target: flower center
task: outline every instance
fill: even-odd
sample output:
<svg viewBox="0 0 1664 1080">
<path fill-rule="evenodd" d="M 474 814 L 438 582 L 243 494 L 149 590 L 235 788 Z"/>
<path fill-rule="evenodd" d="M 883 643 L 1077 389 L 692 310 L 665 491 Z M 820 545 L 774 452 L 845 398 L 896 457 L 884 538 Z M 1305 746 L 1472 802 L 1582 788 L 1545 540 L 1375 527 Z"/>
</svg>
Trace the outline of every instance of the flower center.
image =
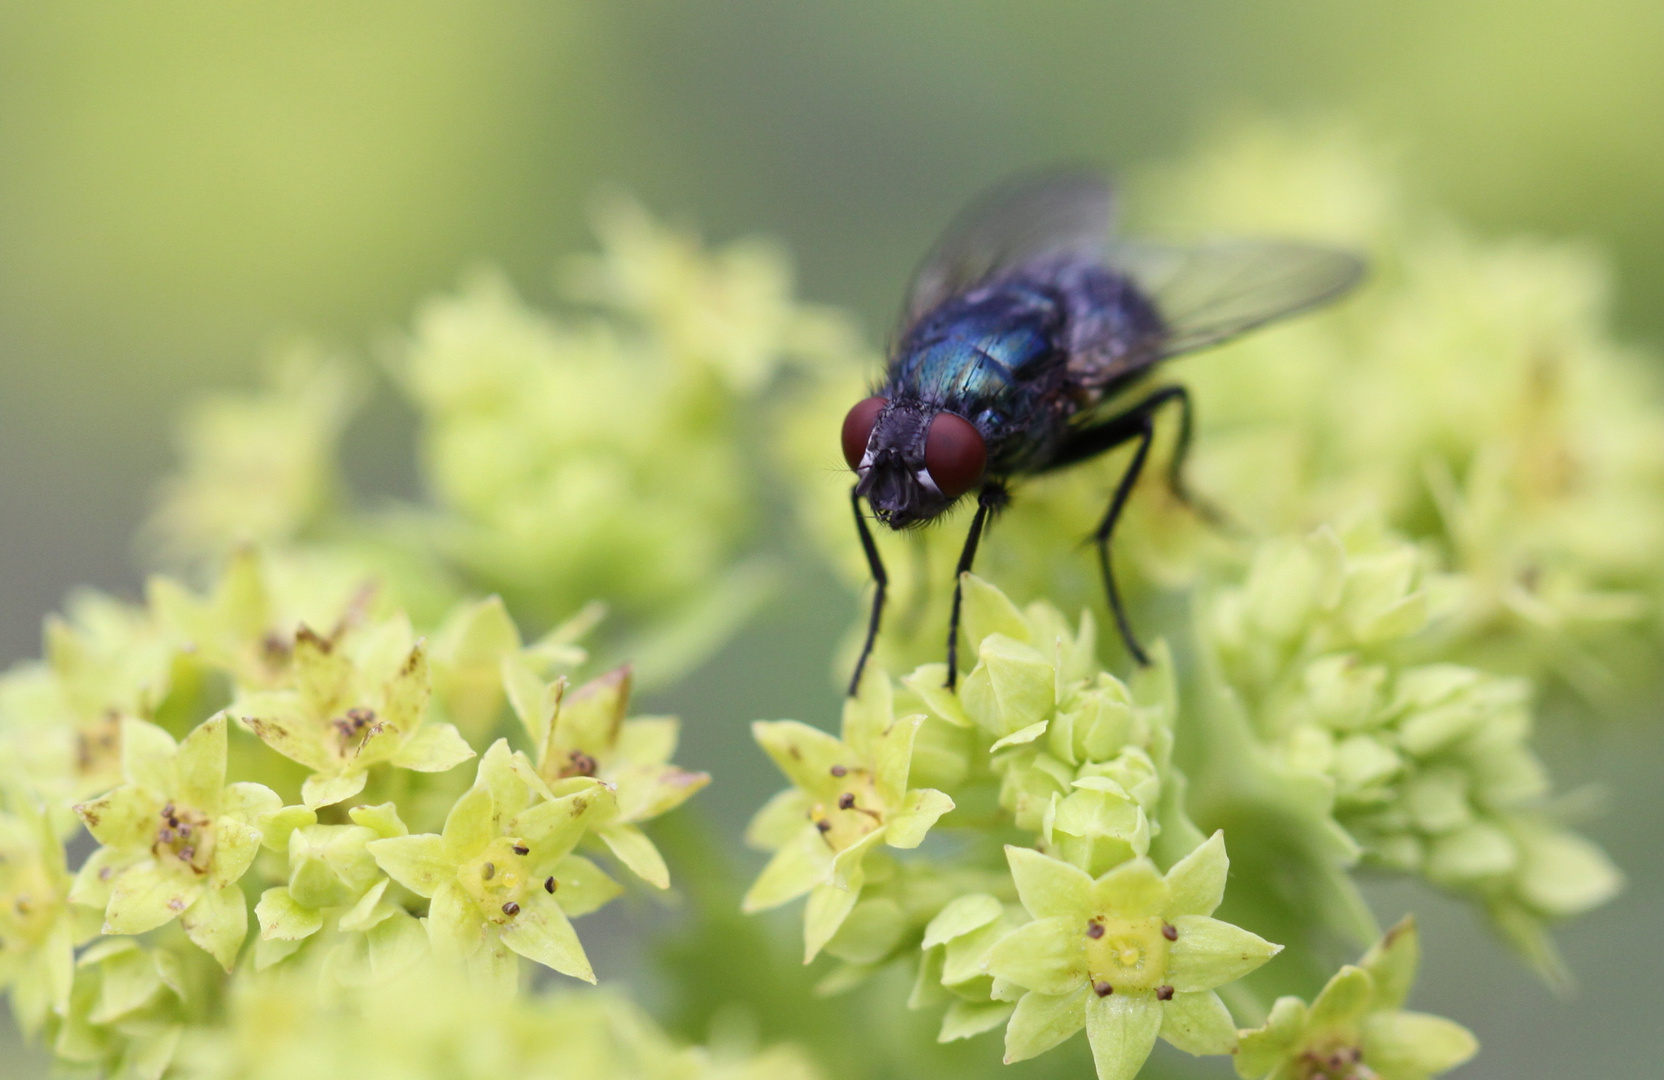
<svg viewBox="0 0 1664 1080">
<path fill-rule="evenodd" d="M 34 853 L 21 850 L 0 850 L 0 957 L 29 951 L 44 939 L 54 923 L 61 903 L 44 867 Z"/>
<path fill-rule="evenodd" d="M 486 921 L 502 926 L 512 921 L 519 913 L 522 902 L 531 888 L 542 887 L 543 882 L 532 880 L 528 863 L 529 847 L 516 837 L 502 837 L 494 840 L 478 857 L 459 866 L 458 879 L 465 892 L 475 901 Z"/>
<path fill-rule="evenodd" d="M 153 854 L 161 861 L 175 860 L 199 875 L 207 873 L 213 852 L 214 838 L 211 819 L 199 811 L 169 802 L 161 808 L 151 848 Z"/>
<path fill-rule="evenodd" d="M 1088 923 L 1086 949 L 1090 982 L 1094 985 L 1107 984 L 1114 992 L 1133 991 L 1155 991 L 1165 983 L 1169 943 L 1163 932 L 1164 922 L 1158 917 L 1129 919 L 1101 916 Z"/>
<path fill-rule="evenodd" d="M 885 821 L 887 808 L 878 794 L 869 772 L 866 768 L 836 766 L 833 774 L 840 782 L 839 794 L 833 803 L 817 802 L 811 807 L 809 815 L 833 851 L 842 851 L 881 827 Z"/>
<path fill-rule="evenodd" d="M 1299 1080 L 1377 1080 L 1378 1074 L 1362 1062 L 1362 1050 L 1356 1045 L 1337 1043 L 1324 1047 L 1314 1047 L 1304 1051 L 1296 1061 L 1293 1076 Z"/>
</svg>

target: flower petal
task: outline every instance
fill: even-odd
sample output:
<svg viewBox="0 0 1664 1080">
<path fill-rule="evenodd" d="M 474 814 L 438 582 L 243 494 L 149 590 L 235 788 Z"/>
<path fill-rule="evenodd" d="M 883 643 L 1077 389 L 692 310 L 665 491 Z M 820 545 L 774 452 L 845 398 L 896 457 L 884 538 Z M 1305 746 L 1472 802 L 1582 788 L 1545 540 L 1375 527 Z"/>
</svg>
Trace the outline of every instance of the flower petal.
<svg viewBox="0 0 1664 1080">
<path fill-rule="evenodd" d="M 206 888 L 181 916 L 181 924 L 189 940 L 213 956 L 228 973 L 235 964 L 238 953 L 247 933 L 248 911 L 243 893 L 235 883 L 229 883 L 217 888 Z"/>
<path fill-rule="evenodd" d="M 1257 968 L 1282 950 L 1282 946 L 1273 944 L 1244 929 L 1206 916 L 1177 916 L 1172 921 L 1179 935 L 1168 953 L 1168 981 L 1180 992 L 1210 990 L 1230 982 Z"/>
<path fill-rule="evenodd" d="M 1307 1029 L 1308 1008 L 1302 1000 L 1293 996 L 1283 996 L 1275 1000 L 1266 1024 L 1256 1029 L 1239 1032 L 1239 1042 L 1234 1063 L 1238 1075 L 1248 1080 L 1264 1076 L 1278 1066 L 1288 1055 Z"/>
<path fill-rule="evenodd" d="M 926 926 L 921 948 L 929 949 L 975 930 L 999 918 L 1004 909 L 996 897 L 988 894 L 971 894 L 958 897 L 948 903 Z"/>
<path fill-rule="evenodd" d="M 1085 944 L 1087 921 L 1064 916 L 1042 919 L 1023 925 L 1001 938 L 989 952 L 983 966 L 991 974 L 1033 991 L 1049 995 L 1060 995 L 1087 984 L 1088 978 Z"/>
<path fill-rule="evenodd" d="M 885 844 L 900 849 L 917 848 L 929 831 L 942 816 L 954 809 L 955 804 L 949 796 L 934 789 L 925 788 L 908 791 L 902 807 L 889 818 L 885 839 Z"/>
<path fill-rule="evenodd" d="M 797 721 L 757 721 L 752 724 L 752 734 L 757 743 L 796 786 L 816 797 L 826 801 L 836 797 L 838 782 L 830 770 L 835 766 L 852 768 L 860 764 L 853 750 L 826 732 Z"/>
<path fill-rule="evenodd" d="M 1317 1030 L 1339 1027 L 1349 1027 L 1370 1010 L 1374 993 L 1373 981 L 1367 972 L 1353 965 L 1345 965 L 1331 978 L 1311 1004 L 1308 1023 L 1312 1029 Z"/>
<path fill-rule="evenodd" d="M 1222 831 L 1216 831 L 1213 835 L 1170 868 L 1165 877 L 1171 898 L 1165 914 L 1170 918 L 1181 915 L 1210 916 L 1223 900 L 1229 864 Z"/>
<path fill-rule="evenodd" d="M 564 912 L 571 918 L 577 918 L 600 908 L 622 893 L 624 889 L 591 860 L 578 855 L 568 855 L 556 863 L 550 876 L 555 880 L 554 896 Z"/>
<path fill-rule="evenodd" d="M 235 818 L 221 817 L 214 822 L 215 844 L 209 868 L 209 887 L 217 888 L 237 882 L 250 867 L 261 846 L 262 836 L 258 829 Z"/>
<path fill-rule="evenodd" d="M 169 793 L 174 788 L 174 761 L 176 745 L 172 737 L 160 727 L 131 717 L 124 717 L 121 722 L 121 753 L 123 774 L 129 783 L 159 794 Z"/>
<path fill-rule="evenodd" d="M 1043 854 L 1033 849 L 1007 845 L 1005 851 L 1021 903 L 1036 919 L 1057 916 L 1073 917 L 1083 923 L 1094 913 L 1090 910 L 1093 881 L 1085 872 L 1070 864 Z"/>
<path fill-rule="evenodd" d="M 174 787 L 169 791 L 179 802 L 213 816 L 219 813 L 225 781 L 227 749 L 226 722 L 224 714 L 216 714 L 189 733 L 179 745 L 174 757 Z"/>
<path fill-rule="evenodd" d="M 1095 912 L 1109 911 L 1124 918 L 1136 918 L 1160 915 L 1167 909 L 1170 899 L 1168 885 L 1148 858 L 1136 858 L 1118 865 L 1097 879 L 1092 888 L 1092 903 Z"/>
<path fill-rule="evenodd" d="M 817 885 L 810 893 L 805 911 L 804 930 L 805 949 L 804 964 L 810 963 L 843 924 L 859 899 L 861 885 L 858 881 L 848 888 L 830 884 Z"/>
<path fill-rule="evenodd" d="M 779 906 L 807 893 L 817 885 L 827 882 L 831 875 L 833 856 L 824 839 L 813 825 L 805 825 L 793 840 L 780 848 L 747 892 L 742 902 L 742 910 L 749 914 Z"/>
<path fill-rule="evenodd" d="M 596 982 L 595 974 L 580 941 L 569 920 L 554 897 L 539 893 L 532 893 L 516 915 L 499 932 L 503 943 L 518 954 L 557 971 L 592 983 Z"/>
<path fill-rule="evenodd" d="M 1030 991 L 1019 1000 L 1006 1029 L 1004 1063 L 1011 1064 L 1037 1056 L 1069 1038 L 1084 1026 L 1086 999 L 1090 991 L 1083 987 L 1062 995 L 1047 995 Z"/>
<path fill-rule="evenodd" d="M 1370 1015 L 1364 1026 L 1362 1044 L 1365 1059 L 1379 1075 L 1427 1077 L 1452 1069 L 1473 1057 L 1480 1047 L 1473 1035 L 1462 1026 L 1444 1018 L 1416 1012 L 1387 1012 Z"/>
<path fill-rule="evenodd" d="M 1419 934 L 1413 916 L 1406 916 L 1373 945 L 1360 961 L 1359 966 L 1370 973 L 1375 985 L 1374 1008 L 1387 1010 L 1401 1008 L 1408 997 L 1419 965 Z"/>
<path fill-rule="evenodd" d="M 662 856 L 651 840 L 638 827 L 617 823 L 600 827 L 596 831 L 612 853 L 634 873 L 643 880 L 661 890 L 670 887 L 669 872 Z"/>
<path fill-rule="evenodd" d="M 166 924 L 184 912 L 205 889 L 204 882 L 188 871 L 164 871 L 153 861 L 145 861 L 131 867 L 116 878 L 106 912 L 104 934 L 136 935 Z"/>
<path fill-rule="evenodd" d="M 1229 1011 L 1215 991 L 1178 993 L 1162 1005 L 1160 1037 L 1179 1049 L 1194 1055 L 1218 1055 L 1231 1053 L 1237 1045 L 1237 1029 Z"/>
<path fill-rule="evenodd" d="M 449 723 L 431 722 L 422 725 L 389 759 L 393 765 L 419 772 L 434 773 L 446 771 L 475 756 L 475 752 L 455 727 Z"/>
<path fill-rule="evenodd" d="M 453 863 L 462 861 L 474 855 L 486 846 L 497 834 L 494 824 L 495 801 L 489 788 L 477 783 L 454 802 L 442 829 L 445 854 Z"/>
<path fill-rule="evenodd" d="M 1086 999 L 1085 1023 L 1099 1080 L 1133 1080 L 1149 1056 L 1163 1022 L 1163 1005 L 1149 994 L 1112 994 L 1106 997 L 1089 994 Z"/>
<path fill-rule="evenodd" d="M 367 783 L 367 772 L 360 769 L 346 774 L 330 775 L 315 773 L 308 777 L 302 786 L 302 803 L 310 809 L 337 804 L 360 793 Z"/>
<path fill-rule="evenodd" d="M 938 1043 L 945 1043 L 971 1037 L 994 1029 L 1009 1018 L 1015 1008 L 1012 1004 L 1001 1002 L 980 1003 L 961 1000 L 954 1000 L 946 1011 L 937 1039 Z"/>
<path fill-rule="evenodd" d="M 435 834 L 415 834 L 371 841 L 365 846 L 379 867 L 393 879 L 420 896 L 434 897 L 438 888 L 447 881 L 455 882 L 456 862 L 448 856 L 443 838 Z"/>
</svg>

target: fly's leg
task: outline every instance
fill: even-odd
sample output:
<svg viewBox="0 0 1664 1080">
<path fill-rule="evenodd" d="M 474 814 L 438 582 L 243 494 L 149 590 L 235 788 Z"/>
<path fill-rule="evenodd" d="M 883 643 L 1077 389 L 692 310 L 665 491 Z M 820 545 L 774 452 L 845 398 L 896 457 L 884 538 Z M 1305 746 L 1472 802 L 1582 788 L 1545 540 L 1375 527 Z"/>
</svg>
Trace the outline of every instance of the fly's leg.
<svg viewBox="0 0 1664 1080">
<path fill-rule="evenodd" d="M 1148 409 L 1131 416 L 1134 435 L 1139 441 L 1133 456 L 1116 489 L 1108 509 L 1093 537 L 1097 547 L 1101 571 L 1110 607 L 1123 640 L 1134 660 L 1141 666 L 1149 666 L 1150 660 L 1132 632 L 1114 576 L 1110 551 L 1110 543 L 1114 530 L 1146 461 L 1154 436 L 1154 424 Z"/>
<path fill-rule="evenodd" d="M 874 541 L 861 510 L 859 488 L 852 488 L 851 501 L 859 537 L 875 584 L 875 591 L 866 636 L 847 691 L 849 697 L 857 694 L 864 669 L 874 646 L 882 615 L 888 582 L 888 577 Z"/>
<path fill-rule="evenodd" d="M 1223 531 L 1236 532 L 1241 530 L 1223 510 L 1209 500 L 1196 494 L 1189 486 L 1184 468 L 1191 448 L 1194 423 L 1194 406 L 1187 389 L 1181 386 L 1172 386 L 1156 392 L 1144 403 L 1152 411 L 1169 400 L 1178 400 L 1180 407 L 1180 427 L 1167 472 L 1168 487 L 1175 498 L 1208 524 Z"/>
<path fill-rule="evenodd" d="M 958 632 L 961 615 L 963 576 L 971 570 L 981 536 L 991 514 L 1004 506 L 1008 500 L 1008 494 L 1002 485 L 991 482 L 983 487 L 978 497 L 978 506 L 956 568 L 947 644 L 947 665 L 946 688 L 952 689 L 956 686 Z"/>
</svg>

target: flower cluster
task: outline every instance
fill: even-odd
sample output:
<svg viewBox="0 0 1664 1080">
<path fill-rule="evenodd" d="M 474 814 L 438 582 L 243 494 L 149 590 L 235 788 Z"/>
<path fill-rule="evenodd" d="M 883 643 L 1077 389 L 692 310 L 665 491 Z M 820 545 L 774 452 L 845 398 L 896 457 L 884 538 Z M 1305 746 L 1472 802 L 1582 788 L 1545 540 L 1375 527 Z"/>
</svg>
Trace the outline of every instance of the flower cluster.
<svg viewBox="0 0 1664 1080">
<path fill-rule="evenodd" d="M 845 708 L 842 740 L 795 721 L 756 724 L 756 739 L 794 783 L 758 812 L 749 837 L 776 853 L 747 896 L 748 908 L 769 908 L 806 893 L 806 961 L 824 949 L 846 962 L 829 982 L 840 989 L 881 964 L 910 957 L 917 969 L 912 1005 L 949 1001 L 939 1038 L 950 1042 L 1006 1024 L 1006 1061 L 1035 1057 L 1086 1027 L 1101 1080 L 1135 1076 L 1158 1037 L 1192 1053 L 1227 1053 L 1235 1046 L 1235 1025 L 1215 990 L 1265 963 L 1280 947 L 1211 915 L 1223 898 L 1228 862 L 1221 833 L 1204 841 L 1183 810 L 1184 779 L 1171 762 L 1174 699 L 1168 658 L 1134 689 L 1098 668 L 1090 614 L 1075 628 L 1045 603 L 1020 611 L 995 587 L 967 574 L 963 614 L 977 661 L 955 691 L 946 688 L 943 665 L 921 666 L 896 690 L 885 673 L 874 668 Z M 881 856 L 880 845 L 911 852 L 936 824 L 973 839 L 957 858 Z M 1029 837 L 1025 844 L 975 846 L 974 838 L 1014 830 Z M 948 788 L 909 787 L 917 771 Z"/>
<path fill-rule="evenodd" d="M 569 668 L 586 660 L 573 640 L 593 618 L 589 614 L 527 646 L 497 599 L 458 606 L 428 640 L 366 588 L 343 591 L 332 604 L 305 587 L 291 593 L 279 562 L 241 552 L 207 594 L 157 578 L 143 607 L 86 597 L 71 620 L 49 623 L 50 659 L 0 677 L 0 760 L 7 762 L 0 832 L 0 976 L 26 1029 L 46 1029 L 58 1057 L 124 1075 L 160 1077 L 181 1041 L 215 1011 L 215 969 L 270 974 L 306 970 L 328 988 L 382 985 L 431 955 L 463 962 L 486 983 L 518 984 L 518 956 L 591 982 L 595 975 L 570 922 L 619 896 L 623 887 L 579 848 L 592 849 L 658 890 L 670 885 L 666 864 L 640 826 L 692 796 L 709 778 L 675 767 L 676 720 L 628 717 L 628 670 L 604 673 L 567 694 Z M 70 874 L 62 842 L 79 822 L 96 848 Z M 471 787 L 456 773 L 499 728 L 526 749 L 498 737 L 481 755 Z M 324 631 L 282 613 L 308 609 Z"/>
<path fill-rule="evenodd" d="M 1462 582 L 1429 572 L 1426 552 L 1364 527 L 1343 534 L 1324 528 L 1304 540 L 1269 542 L 1259 548 L 1243 581 L 1218 590 L 1199 606 L 1200 629 L 1216 676 L 1229 693 L 1215 693 L 1214 725 L 1246 722 L 1279 772 L 1320 777 L 1328 783 L 1332 816 L 1374 865 L 1414 874 L 1482 903 L 1499 929 L 1549 975 L 1557 964 L 1544 921 L 1582 913 L 1611 899 L 1621 878 L 1600 850 L 1554 820 L 1546 770 L 1530 747 L 1530 687 L 1523 678 L 1498 676 L 1467 666 L 1433 660 L 1461 603 Z M 1240 760 L 1218 768 L 1243 771 Z"/>
</svg>

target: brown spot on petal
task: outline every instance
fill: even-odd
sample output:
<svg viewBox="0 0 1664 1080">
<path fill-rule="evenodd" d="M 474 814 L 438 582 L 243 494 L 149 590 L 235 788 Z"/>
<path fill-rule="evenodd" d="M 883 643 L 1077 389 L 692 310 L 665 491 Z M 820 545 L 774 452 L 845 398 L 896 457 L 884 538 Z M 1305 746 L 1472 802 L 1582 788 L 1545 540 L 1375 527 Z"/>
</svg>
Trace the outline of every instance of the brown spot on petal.
<svg viewBox="0 0 1664 1080">
<path fill-rule="evenodd" d="M 1100 922 L 1093 921 L 1088 924 L 1085 935 L 1094 940 L 1102 938 L 1105 932 L 1104 926 Z"/>
<path fill-rule="evenodd" d="M 1157 988 L 1155 992 L 1155 997 L 1161 1001 L 1171 1001 L 1174 995 L 1174 987 L 1168 985 L 1164 985 Z"/>
<path fill-rule="evenodd" d="M 185 905 L 182 898 L 178 897 L 174 897 L 169 900 L 167 904 L 168 909 L 176 913 L 183 912 Z"/>
</svg>

